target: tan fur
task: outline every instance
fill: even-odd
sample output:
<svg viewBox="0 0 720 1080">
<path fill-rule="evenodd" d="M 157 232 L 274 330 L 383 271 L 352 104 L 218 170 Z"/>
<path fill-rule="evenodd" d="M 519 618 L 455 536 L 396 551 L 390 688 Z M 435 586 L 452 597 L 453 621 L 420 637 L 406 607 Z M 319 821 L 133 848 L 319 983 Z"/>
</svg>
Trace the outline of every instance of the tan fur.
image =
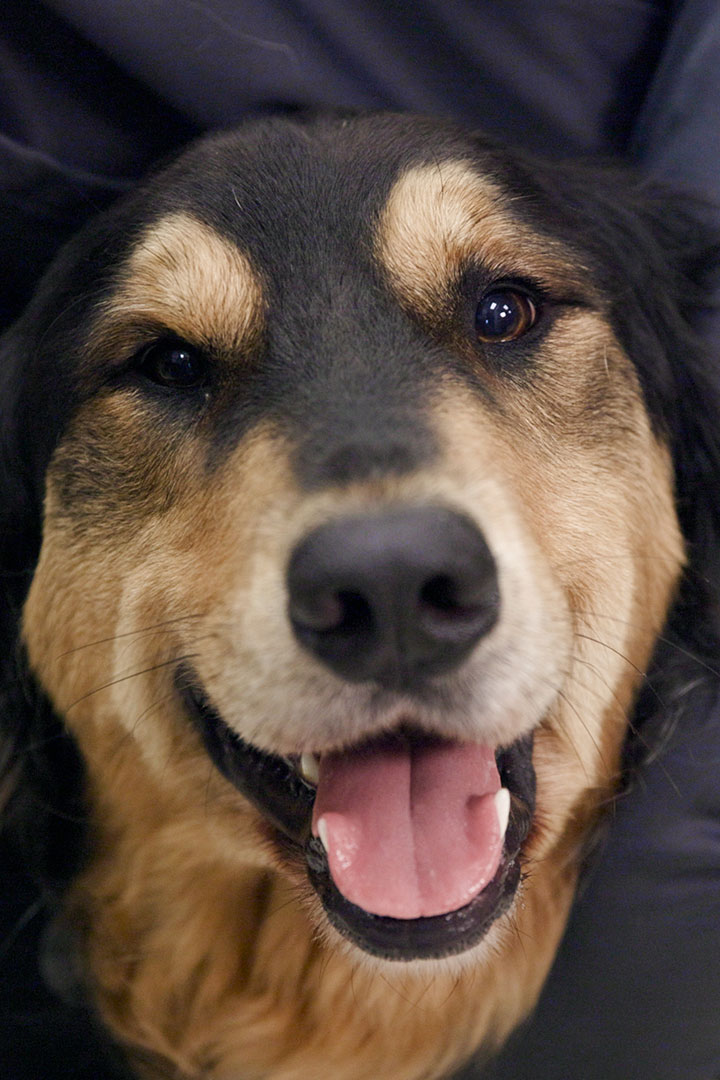
<svg viewBox="0 0 720 1080">
<path fill-rule="evenodd" d="M 513 275 L 521 267 L 541 284 L 572 290 L 577 287 L 580 269 L 552 238 L 538 236 L 513 216 L 511 199 L 497 184 L 473 170 L 467 162 L 449 160 L 410 168 L 395 184 L 386 205 L 377 237 L 377 253 L 401 298 L 415 311 L 432 314 L 443 297 L 442 286 L 450 284 L 461 267 L 480 262 L 498 279 Z"/>
<path fill-rule="evenodd" d="M 197 219 L 186 213 L 176 212 L 165 217 L 142 236 L 122 270 L 111 300 L 105 305 L 89 339 L 89 352 L 130 353 L 137 345 L 139 336 L 160 328 L 190 342 L 235 355 L 253 346 L 262 331 L 263 305 L 261 284 L 246 255 Z"/>
<path fill-rule="evenodd" d="M 502 408 L 490 410 L 461 385 L 446 385 L 433 403 L 433 425 L 441 450 L 437 464 L 409 477 L 377 479 L 307 496 L 292 483 L 288 447 L 272 428 L 258 428 L 209 477 L 200 430 L 169 458 L 143 422 L 142 407 L 109 394 L 76 418 L 49 471 L 43 551 L 25 610 L 24 634 L 33 667 L 78 739 L 88 763 L 97 855 L 74 889 L 70 903 L 85 931 L 89 970 L 104 1018 L 121 1038 L 173 1064 L 147 1059 L 146 1075 L 238 1080 L 378 1080 L 430 1080 L 447 1073 L 482 1042 L 498 1044 L 533 1005 L 551 962 L 571 903 L 582 836 L 615 784 L 626 717 L 672 594 L 683 559 L 667 452 L 652 436 L 631 367 L 600 315 L 575 311 L 560 318 L 543 346 L 533 389 L 496 385 Z M 286 620 L 283 575 L 289 552 L 309 528 L 339 515 L 401 503 L 450 505 L 477 521 L 496 555 L 504 601 L 501 619 L 467 664 L 466 702 L 447 714 L 413 713 L 413 720 L 453 737 L 507 743 L 536 726 L 537 816 L 526 851 L 527 877 L 513 906 L 470 955 L 453 961 L 394 965 L 365 958 L 330 929 L 300 867 L 277 843 L 259 816 L 210 764 L 172 688 L 172 664 L 188 654 L 226 720 L 257 746 L 279 753 L 331 750 L 394 722 L 409 706 L 371 721 L 363 688 L 345 686 L 299 650 Z M 473 252 L 500 269 L 529 264 L 540 278 L 572 280 L 577 271 L 507 214 L 500 191 L 464 166 L 453 163 L 406 173 L 390 196 L 375 249 L 401 299 L 425 315 L 439 310 L 453 273 Z M 197 222 L 173 216 L 140 241 L 96 330 L 93 348 L 134 333 L 137 320 L 161 321 L 179 335 L 237 346 L 259 330 L 261 293 L 246 258 Z M 94 512 L 68 504 L 75 468 L 104 457 L 123 461 L 114 483 L 95 476 Z"/>
</svg>

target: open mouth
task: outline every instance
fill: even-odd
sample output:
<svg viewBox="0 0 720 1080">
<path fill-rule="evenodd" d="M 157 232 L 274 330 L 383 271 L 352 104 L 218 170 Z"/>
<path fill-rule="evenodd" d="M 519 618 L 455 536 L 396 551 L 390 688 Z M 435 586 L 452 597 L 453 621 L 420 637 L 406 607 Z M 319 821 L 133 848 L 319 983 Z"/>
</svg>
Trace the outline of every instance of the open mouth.
<svg viewBox="0 0 720 1080">
<path fill-rule="evenodd" d="M 531 734 L 502 750 L 450 741 L 405 726 L 345 751 L 321 756 L 284 757 L 268 753 L 246 742 L 229 727 L 214 708 L 191 670 L 179 669 L 175 680 L 187 710 L 217 768 L 263 815 L 304 859 L 309 879 L 332 925 L 344 936 L 367 953 L 390 960 L 432 959 L 462 953 L 480 942 L 494 921 L 510 906 L 521 877 L 522 849 L 531 827 L 536 797 Z"/>
</svg>

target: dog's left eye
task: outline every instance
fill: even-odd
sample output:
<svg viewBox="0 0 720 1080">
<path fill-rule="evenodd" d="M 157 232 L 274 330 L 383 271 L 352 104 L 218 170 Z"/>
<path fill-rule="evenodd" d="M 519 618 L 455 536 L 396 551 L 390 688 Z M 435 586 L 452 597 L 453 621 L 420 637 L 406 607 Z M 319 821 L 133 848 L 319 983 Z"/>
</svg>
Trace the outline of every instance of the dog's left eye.
<svg viewBox="0 0 720 1080">
<path fill-rule="evenodd" d="M 485 293 L 480 300 L 476 309 L 475 324 L 478 339 L 485 343 L 499 343 L 515 340 L 524 334 L 536 323 L 538 316 L 538 307 L 528 294 L 518 289 L 496 286 Z"/>
<path fill-rule="evenodd" d="M 201 351 L 184 342 L 175 340 L 161 340 L 145 348 L 137 357 L 137 368 L 144 377 L 160 386 L 179 389 L 193 389 L 205 384 L 208 376 L 208 361 Z"/>
</svg>

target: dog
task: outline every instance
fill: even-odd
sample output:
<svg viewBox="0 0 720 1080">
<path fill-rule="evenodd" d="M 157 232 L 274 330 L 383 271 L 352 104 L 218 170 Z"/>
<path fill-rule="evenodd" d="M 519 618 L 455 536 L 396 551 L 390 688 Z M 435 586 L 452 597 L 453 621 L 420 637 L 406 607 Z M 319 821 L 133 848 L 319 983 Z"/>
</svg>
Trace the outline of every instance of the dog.
<svg viewBox="0 0 720 1080">
<path fill-rule="evenodd" d="M 683 201 L 612 165 L 543 163 L 435 118 L 342 113 L 266 118 L 200 141 L 84 229 L 56 258 L 24 314 L 2 339 L 2 483 L 4 820 L 30 867 L 52 886 L 83 991 L 137 1076 L 268 1080 L 428 1080 L 449 1075 L 476 1052 L 492 1054 L 533 1008 L 558 946 L 588 850 L 606 811 L 654 732 L 673 726 L 717 677 L 718 511 L 720 384 L 692 331 L 714 247 Z"/>
</svg>

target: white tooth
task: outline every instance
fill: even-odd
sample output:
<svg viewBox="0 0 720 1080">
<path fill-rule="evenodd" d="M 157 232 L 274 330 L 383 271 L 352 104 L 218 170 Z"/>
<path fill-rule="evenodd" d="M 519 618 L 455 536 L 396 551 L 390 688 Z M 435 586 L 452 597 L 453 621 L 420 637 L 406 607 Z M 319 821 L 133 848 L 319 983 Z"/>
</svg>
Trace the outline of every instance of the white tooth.
<svg viewBox="0 0 720 1080">
<path fill-rule="evenodd" d="M 317 756 L 311 753 L 302 753 L 300 760 L 300 772 L 304 779 L 313 785 L 317 785 L 319 778 L 319 762 Z"/>
<path fill-rule="evenodd" d="M 510 807 L 510 791 L 502 786 L 495 794 L 495 803 L 496 811 L 500 828 L 500 835 L 504 838 L 507 828 L 509 819 Z"/>
<path fill-rule="evenodd" d="M 317 828 L 319 838 L 327 854 L 329 850 L 329 843 L 327 825 L 324 816 L 318 821 Z"/>
</svg>

